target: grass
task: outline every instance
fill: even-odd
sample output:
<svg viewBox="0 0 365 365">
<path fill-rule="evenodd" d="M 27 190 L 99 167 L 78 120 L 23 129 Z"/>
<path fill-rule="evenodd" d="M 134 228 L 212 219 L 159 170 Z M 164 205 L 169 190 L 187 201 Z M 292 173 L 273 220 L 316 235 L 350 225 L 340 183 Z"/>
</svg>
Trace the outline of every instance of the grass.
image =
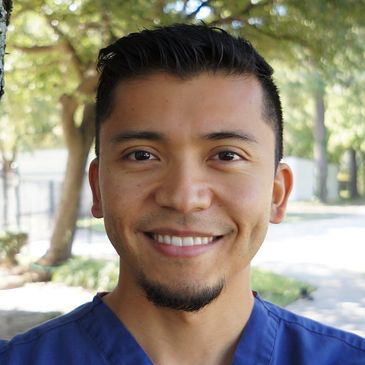
<svg viewBox="0 0 365 365">
<path fill-rule="evenodd" d="M 79 218 L 77 222 L 77 227 L 80 228 L 85 229 L 89 229 L 96 232 L 100 232 L 104 233 L 105 231 L 104 223 L 103 219 L 98 219 L 90 217 L 91 218 Z"/>
<path fill-rule="evenodd" d="M 333 213 L 310 213 L 304 212 L 302 213 L 298 212 L 292 213 L 294 212 L 288 212 L 285 218 L 285 223 L 295 223 L 303 221 L 317 220 L 330 219 L 341 217 L 341 214 Z"/>
<path fill-rule="evenodd" d="M 79 286 L 98 291 L 109 291 L 113 289 L 117 283 L 118 277 L 118 260 L 93 259 L 75 256 L 55 270 L 52 277 L 52 281 L 65 283 L 70 286 Z M 254 268 L 252 276 L 254 290 L 258 291 L 263 298 L 279 305 L 285 306 L 299 298 L 304 291 L 310 293 L 315 288 L 305 283 L 273 273 Z"/>
<path fill-rule="evenodd" d="M 282 306 L 286 306 L 300 298 L 305 293 L 309 294 L 315 290 L 315 288 L 307 283 L 290 278 L 271 272 L 255 268 L 252 268 L 252 283 L 253 289 L 259 292 L 260 296 L 269 301 Z"/>
</svg>

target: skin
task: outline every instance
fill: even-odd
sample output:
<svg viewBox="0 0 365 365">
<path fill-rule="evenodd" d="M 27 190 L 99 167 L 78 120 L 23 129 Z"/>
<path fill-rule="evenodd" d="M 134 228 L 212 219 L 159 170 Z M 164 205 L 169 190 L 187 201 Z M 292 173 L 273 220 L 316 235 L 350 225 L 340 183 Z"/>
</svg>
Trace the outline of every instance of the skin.
<svg viewBox="0 0 365 365">
<path fill-rule="evenodd" d="M 103 299 L 127 327 L 155 364 L 229 364 L 240 336 L 251 313 L 254 301 L 250 283 L 250 263 L 264 240 L 269 222 L 279 223 L 283 218 L 292 183 L 292 175 L 288 166 L 282 163 L 275 169 L 274 155 L 275 139 L 273 130 L 264 118 L 261 86 L 254 76 L 231 76 L 205 73 L 184 80 L 162 73 L 122 82 L 115 95 L 115 105 L 109 118 L 103 122 L 100 132 L 100 157 L 91 163 L 89 177 L 93 195 L 92 213 L 96 217 L 103 217 L 109 238 L 120 256 L 120 278 L 117 288 Z M 224 289 L 217 299 L 197 312 L 185 312 L 155 306 L 147 300 L 137 281 L 141 273 L 151 281 L 156 282 L 172 291 L 195 294 L 202 289 L 225 281 Z M 215 236 L 215 240 L 209 245 L 178 249 L 159 244 L 150 237 L 151 233 L 183 236 Z M 154 132 L 142 137 L 139 132 Z"/>
</svg>

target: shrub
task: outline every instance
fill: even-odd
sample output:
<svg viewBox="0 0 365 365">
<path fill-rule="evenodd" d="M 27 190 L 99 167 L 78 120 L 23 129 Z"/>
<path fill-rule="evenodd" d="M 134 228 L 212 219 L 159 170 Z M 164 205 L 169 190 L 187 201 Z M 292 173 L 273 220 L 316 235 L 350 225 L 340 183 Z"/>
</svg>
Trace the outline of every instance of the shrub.
<svg viewBox="0 0 365 365">
<path fill-rule="evenodd" d="M 7 232 L 0 234 L 0 259 L 6 263 L 6 264 L 15 265 L 17 264 L 16 256 L 20 251 L 23 246 L 27 243 L 28 237 L 27 233 L 21 232 Z"/>
<path fill-rule="evenodd" d="M 103 260 L 79 257 L 76 256 L 72 258 L 55 270 L 52 277 L 52 281 L 65 283 L 66 285 L 73 286 L 79 286 L 89 289 L 101 291 L 110 291 L 116 286 L 118 279 L 118 262 L 114 260 Z"/>
</svg>

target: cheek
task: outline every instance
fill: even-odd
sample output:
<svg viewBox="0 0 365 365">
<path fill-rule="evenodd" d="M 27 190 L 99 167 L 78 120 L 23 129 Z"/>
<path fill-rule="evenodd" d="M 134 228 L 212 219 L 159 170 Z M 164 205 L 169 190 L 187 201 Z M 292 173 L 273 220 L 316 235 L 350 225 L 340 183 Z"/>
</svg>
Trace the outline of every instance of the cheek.
<svg viewBox="0 0 365 365">
<path fill-rule="evenodd" d="M 237 229 L 237 244 L 234 248 L 237 254 L 241 259 L 245 259 L 249 262 L 256 253 L 265 238 L 270 217 L 271 195 L 270 185 L 264 181 L 260 182 L 258 178 L 250 178 L 246 176 L 245 179 L 236 179 L 234 182 L 226 183 L 221 202 L 223 208 L 230 207 L 230 211 L 231 219 L 233 219 Z"/>
<path fill-rule="evenodd" d="M 143 195 L 145 190 L 141 181 L 135 178 L 132 179 L 127 173 L 123 173 L 112 172 L 108 170 L 103 174 L 104 178 L 101 182 L 101 195 L 104 207 L 108 210 L 114 211 L 114 213 L 126 212 L 132 209 L 136 206 Z"/>
<path fill-rule="evenodd" d="M 262 181 L 255 176 L 245 176 L 241 178 L 237 177 L 232 179 L 221 184 L 222 188 L 222 193 L 220 197 L 226 206 L 230 206 L 233 213 L 241 219 L 249 221 L 252 218 L 266 211 L 270 211 L 271 195 L 271 189 L 264 179 Z"/>
</svg>

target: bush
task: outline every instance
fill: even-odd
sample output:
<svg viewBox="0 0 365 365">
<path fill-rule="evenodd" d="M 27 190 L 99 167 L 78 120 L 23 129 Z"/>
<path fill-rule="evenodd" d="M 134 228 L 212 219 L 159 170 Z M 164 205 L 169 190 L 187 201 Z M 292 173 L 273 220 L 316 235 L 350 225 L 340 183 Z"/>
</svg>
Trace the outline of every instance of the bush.
<svg viewBox="0 0 365 365">
<path fill-rule="evenodd" d="M 28 237 L 27 233 L 21 232 L 5 232 L 0 235 L 0 259 L 6 263 L 12 265 L 16 265 L 17 263 L 16 256 L 20 251 L 23 246 L 27 243 Z"/>
<path fill-rule="evenodd" d="M 65 283 L 66 285 L 73 286 L 78 286 L 99 291 L 110 291 L 116 286 L 118 279 L 118 262 L 114 260 L 102 260 L 79 257 L 73 257 L 55 270 L 52 277 L 52 281 Z"/>
</svg>

